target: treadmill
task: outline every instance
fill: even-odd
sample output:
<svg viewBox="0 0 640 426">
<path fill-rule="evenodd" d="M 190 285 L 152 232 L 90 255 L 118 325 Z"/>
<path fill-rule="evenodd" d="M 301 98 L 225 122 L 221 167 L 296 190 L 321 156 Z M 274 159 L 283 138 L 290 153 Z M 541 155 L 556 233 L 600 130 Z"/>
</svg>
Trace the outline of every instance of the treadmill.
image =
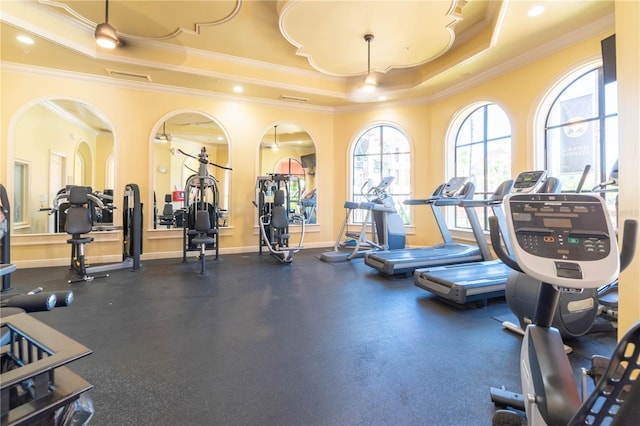
<svg viewBox="0 0 640 426">
<path fill-rule="evenodd" d="M 433 293 L 442 298 L 462 305 L 469 302 L 482 301 L 486 304 L 488 299 L 504 296 L 506 282 L 511 271 L 500 259 L 419 269 L 414 272 L 414 282 L 416 286 Z M 547 171 L 527 171 L 517 176 L 510 193 L 529 193 L 533 192 L 546 193 L 559 192 L 559 181 L 555 178 L 547 178 Z M 498 224 L 507 250 L 511 253 L 511 248 L 506 231 L 506 223 L 502 203 L 502 199 L 506 193 L 499 196 L 497 189 L 493 196 L 486 200 L 477 200 L 465 201 L 461 203 L 490 206 L 494 215 L 498 220 Z"/>
<path fill-rule="evenodd" d="M 400 274 L 408 274 L 419 268 L 457 263 L 482 261 L 491 259 L 490 251 L 474 207 L 463 207 L 469 221 L 475 237 L 479 244 L 473 245 L 454 242 L 446 223 L 442 207 L 451 206 L 460 206 L 462 200 L 471 200 L 476 186 L 465 177 L 455 177 L 438 187 L 428 199 L 405 200 L 403 204 L 412 205 L 425 205 L 430 207 L 433 213 L 440 232 L 444 242 L 434 246 L 375 252 L 365 254 L 364 259 L 365 264 L 388 276 Z"/>
</svg>

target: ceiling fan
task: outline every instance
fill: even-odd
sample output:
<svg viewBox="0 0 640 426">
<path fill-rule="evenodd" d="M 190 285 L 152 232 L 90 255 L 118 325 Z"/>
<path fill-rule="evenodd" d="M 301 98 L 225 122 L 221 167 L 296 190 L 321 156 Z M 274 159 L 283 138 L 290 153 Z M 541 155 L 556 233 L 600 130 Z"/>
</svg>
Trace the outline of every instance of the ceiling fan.
<svg viewBox="0 0 640 426">
<path fill-rule="evenodd" d="M 121 45 L 122 45 L 122 41 L 119 37 L 116 30 L 108 23 L 109 13 L 109 1 L 105 0 L 105 22 L 97 25 L 94 34 L 97 44 L 103 48 L 112 49 Z"/>
</svg>

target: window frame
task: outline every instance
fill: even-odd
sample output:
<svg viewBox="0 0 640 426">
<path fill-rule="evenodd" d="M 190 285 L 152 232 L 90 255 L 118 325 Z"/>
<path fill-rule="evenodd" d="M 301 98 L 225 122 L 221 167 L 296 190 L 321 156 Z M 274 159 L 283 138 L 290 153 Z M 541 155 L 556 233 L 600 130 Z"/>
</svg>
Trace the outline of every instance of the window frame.
<svg viewBox="0 0 640 426">
<path fill-rule="evenodd" d="M 618 126 L 617 118 L 618 116 L 617 103 L 615 107 L 615 112 L 608 112 L 606 108 L 606 101 L 607 93 L 612 91 L 617 94 L 617 87 L 604 84 L 602 64 L 601 60 L 596 60 L 576 67 L 558 79 L 555 83 L 546 93 L 539 105 L 536 116 L 535 150 L 536 154 L 535 161 L 538 167 L 547 170 L 549 166 L 548 148 L 549 144 L 549 131 L 563 127 L 561 124 L 548 125 L 551 112 L 562 95 L 581 79 L 595 72 L 597 85 L 595 92 L 590 92 L 598 98 L 595 102 L 598 111 L 588 119 L 588 123 L 594 123 L 598 128 L 596 133 L 598 140 L 593 142 L 598 162 L 597 166 L 594 184 L 606 181 L 611 170 L 607 163 L 613 164 L 613 161 L 609 161 L 607 150 L 607 130 L 607 125 L 615 124 L 613 144 L 618 144 L 617 132 Z M 614 227 L 617 222 L 615 207 L 617 191 L 597 191 L 607 202 Z M 568 187 L 563 183 L 562 192 L 571 192 L 575 190 L 574 186 Z M 588 192 L 595 186 L 587 184 L 582 188 L 582 192 Z M 554 170 L 549 170 L 550 175 L 554 175 Z M 555 176 L 562 180 L 561 176 Z M 568 122 L 563 125 L 568 126 Z"/>
<path fill-rule="evenodd" d="M 31 161 L 14 158 L 14 189 L 11 215 L 12 215 L 11 221 L 13 229 L 19 229 L 26 228 L 30 226 L 27 213 L 30 207 L 30 201 L 29 196 L 30 192 L 31 170 Z M 20 173 L 16 172 L 18 168 L 22 169 Z"/>
<path fill-rule="evenodd" d="M 459 148 L 462 147 L 482 144 L 483 160 L 483 174 L 481 182 L 471 179 L 477 187 L 474 195 L 474 199 L 483 199 L 489 197 L 495 190 L 498 185 L 505 180 L 512 178 L 513 156 L 513 128 L 511 124 L 511 118 L 504 107 L 498 102 L 491 100 L 485 100 L 472 103 L 459 110 L 452 120 L 447 134 L 447 173 L 448 179 L 457 176 Z M 503 140 L 508 142 L 508 164 L 503 168 L 508 171 L 506 175 L 501 177 L 498 183 L 491 187 L 489 182 L 496 179 L 489 176 L 490 169 L 488 165 L 488 143 Z M 462 129 L 470 118 L 481 108 L 483 112 L 482 123 L 482 139 L 458 144 Z M 489 137 L 489 116 L 488 109 L 492 106 L 498 107 L 504 115 L 509 126 L 508 133 L 497 137 Z M 472 232 L 463 209 L 447 209 L 446 216 L 447 223 L 451 229 L 464 232 Z M 491 214 L 489 206 L 480 207 L 479 218 L 485 232 L 489 232 L 488 218 Z"/>
<path fill-rule="evenodd" d="M 367 177 L 376 183 L 380 182 L 385 175 L 384 159 L 389 156 L 396 155 L 407 156 L 408 169 L 402 171 L 406 178 L 406 184 L 407 190 L 402 192 L 394 191 L 394 189 L 399 187 L 398 176 L 393 177 L 396 178 L 389 188 L 389 193 L 393 198 L 398 213 L 402 219 L 405 227 L 413 226 L 413 219 L 410 207 L 402 205 L 402 200 L 410 198 L 413 186 L 412 182 L 413 144 L 408 134 L 402 127 L 395 123 L 387 122 L 375 122 L 368 125 L 353 138 L 351 145 L 349 161 L 348 198 L 356 201 L 364 199 L 360 192 L 360 187 L 356 188 L 356 173 L 355 169 L 356 161 L 356 157 L 377 156 L 380 165 L 379 170 L 380 175 L 375 177 Z M 401 135 L 404 139 L 404 144 L 406 144 L 406 151 L 395 150 L 392 152 L 385 152 L 384 133 L 384 128 L 389 128 Z M 365 140 L 366 135 L 379 128 L 379 141 L 380 151 L 375 154 L 357 154 L 358 145 Z M 350 222 L 355 224 L 362 223 L 361 216 L 355 212 L 350 218 Z"/>
</svg>

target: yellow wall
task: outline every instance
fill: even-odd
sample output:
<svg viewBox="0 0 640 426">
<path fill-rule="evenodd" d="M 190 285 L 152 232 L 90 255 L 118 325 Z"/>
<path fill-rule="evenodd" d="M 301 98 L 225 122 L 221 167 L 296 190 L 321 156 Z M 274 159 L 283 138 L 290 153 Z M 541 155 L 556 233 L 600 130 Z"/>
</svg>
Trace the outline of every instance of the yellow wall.
<svg viewBox="0 0 640 426">
<path fill-rule="evenodd" d="M 80 78 L 64 78 L 10 71 L 2 69 L 2 137 L 1 179 L 12 197 L 13 176 L 7 170 L 16 152 L 14 144 L 15 125 L 13 121 L 15 114 L 36 99 L 53 98 L 72 98 L 92 105 L 110 121 L 113 129 L 116 160 L 115 201 L 121 200 L 124 184 L 138 183 L 145 206 L 144 228 L 145 232 L 144 251 L 147 258 L 164 257 L 181 253 L 180 231 L 150 230 L 153 200 L 152 187 L 152 129 L 156 128 L 160 119 L 173 111 L 196 110 L 217 118 L 230 138 L 230 163 L 234 170 L 230 174 L 231 228 L 223 231 L 221 241 L 221 251 L 257 251 L 256 211 L 252 203 L 255 195 L 255 178 L 258 173 L 258 155 L 259 143 L 265 131 L 278 121 L 294 122 L 306 129 L 320 149 L 318 174 L 320 191 L 325 183 L 328 191 L 332 183 L 330 158 L 332 154 L 333 134 L 333 116 L 322 110 L 305 111 L 254 104 L 250 102 L 214 99 L 207 97 L 132 90 L 87 82 Z M 46 254 L 34 252 L 30 246 L 22 243 L 28 239 L 16 235 L 12 240 L 12 260 L 20 266 L 43 266 L 47 264 L 65 264 L 69 252 L 65 235 L 44 235 L 40 240 L 46 247 Z M 324 245 L 334 238 L 331 200 L 325 196 L 326 202 L 318 207 L 318 217 L 324 224 L 309 227 L 304 246 L 312 247 L 314 243 Z M 93 244 L 89 250 L 95 264 L 105 256 L 120 257 L 120 250 L 117 244 L 104 247 L 100 244 Z M 327 182 L 321 177 L 325 169 L 328 176 Z M 326 157 L 326 168 L 320 166 Z"/>
<path fill-rule="evenodd" d="M 347 197 L 349 184 L 348 165 L 351 144 L 369 125 L 390 124 L 398 127 L 409 137 L 413 151 L 412 184 L 414 197 L 427 197 L 446 177 L 446 137 L 452 118 L 463 108 L 475 102 L 485 101 L 496 102 L 504 108 L 511 120 L 513 140 L 513 174 L 535 167 L 533 119 L 540 101 L 558 79 L 580 65 L 598 60 L 600 56 L 600 40 L 614 31 L 609 31 L 523 67 L 510 70 L 460 92 L 421 102 L 364 106 L 356 111 L 352 109 L 333 111 L 325 109 L 282 107 L 243 100 L 151 90 L 139 90 L 86 81 L 77 76 L 66 78 L 2 69 L 1 118 L 0 179 L 7 183 L 11 194 L 12 177 L 8 167 L 15 154 L 11 124 L 14 116 L 25 104 L 44 97 L 71 97 L 93 105 L 109 119 L 113 127 L 116 158 L 116 200 L 121 199 L 121 188 L 128 183 L 138 183 L 145 206 L 152 206 L 153 156 L 151 138 L 161 119 L 174 111 L 195 110 L 216 118 L 230 138 L 229 164 L 234 168 L 230 175 L 230 228 L 222 232 L 221 251 L 252 251 L 257 247 L 256 212 L 252 202 L 255 196 L 255 176 L 263 172 L 258 162 L 260 141 L 276 121 L 294 122 L 311 134 L 317 148 L 318 225 L 312 226 L 304 243 L 307 247 L 331 245 L 343 218 L 342 204 Z M 637 217 L 639 209 L 638 142 L 640 108 L 638 104 L 638 2 L 616 2 L 616 23 L 620 101 L 620 171 L 624 178 L 621 185 L 621 217 Z M 58 260 L 67 258 L 68 252 L 63 235 L 40 238 L 38 252 L 16 236 L 12 255 L 14 260 L 27 266 L 38 265 L 40 259 Z M 151 208 L 145 207 L 145 258 L 166 257 L 181 252 L 181 242 L 174 231 L 161 230 L 150 231 Z M 633 319 L 640 318 L 639 304 L 638 260 L 622 278 L 624 296 L 629 296 L 630 302 L 623 300 L 622 324 L 626 327 Z M 432 216 L 418 208 L 413 213 L 415 232 L 408 237 L 410 245 L 430 245 L 439 241 Z M 119 255 L 118 243 L 111 242 L 91 248 L 91 256 Z M 163 193 L 159 193 L 158 204 L 161 209 Z"/>
<path fill-rule="evenodd" d="M 621 220 L 630 219 L 640 220 L 640 63 L 640 1 L 618 1 L 615 6 L 617 56 L 616 54 L 619 101 L 619 129 L 620 151 L 619 171 L 621 178 L 620 186 L 619 215 Z M 637 251 L 635 259 L 630 267 L 622 273 L 619 280 L 620 311 L 619 326 L 619 336 L 640 318 L 640 256 Z"/>
</svg>

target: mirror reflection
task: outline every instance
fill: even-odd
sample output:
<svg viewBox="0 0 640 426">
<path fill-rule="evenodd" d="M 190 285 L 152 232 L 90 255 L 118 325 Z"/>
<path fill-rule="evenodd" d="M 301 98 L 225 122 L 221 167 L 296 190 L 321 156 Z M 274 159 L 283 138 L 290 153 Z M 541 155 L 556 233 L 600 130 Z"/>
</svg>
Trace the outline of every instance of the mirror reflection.
<svg viewBox="0 0 640 426">
<path fill-rule="evenodd" d="M 183 210 L 185 197 L 191 197 L 191 194 L 185 194 L 185 186 L 189 177 L 198 174 L 200 165 L 198 159 L 204 149 L 210 163 L 229 168 L 229 149 L 226 133 L 214 118 L 197 112 L 181 112 L 168 117 L 158 124 L 153 141 L 154 191 L 153 229 L 183 228 L 184 224 Z M 219 211 L 218 226 L 228 226 L 229 186 L 229 170 L 209 165 L 206 172 L 217 180 L 217 189 L 219 193 L 216 197 Z"/>
<path fill-rule="evenodd" d="M 294 123 L 281 123 L 276 124 L 265 132 L 260 144 L 259 159 L 259 176 L 266 176 L 273 174 L 289 175 L 288 184 L 289 202 L 290 217 L 303 216 L 308 224 L 316 224 L 316 200 L 317 196 L 316 185 L 316 152 L 314 142 L 306 130 Z"/>
<path fill-rule="evenodd" d="M 66 99 L 47 99 L 29 108 L 17 120 L 14 137 L 14 173 L 13 234 L 30 234 L 64 232 L 64 215 L 62 195 L 68 185 L 90 186 L 96 197 L 105 200 L 105 204 L 112 204 L 114 169 L 113 157 L 114 143 L 112 128 L 105 118 L 92 106 L 76 100 Z M 97 215 L 96 225 L 113 226 L 111 214 Z"/>
</svg>

